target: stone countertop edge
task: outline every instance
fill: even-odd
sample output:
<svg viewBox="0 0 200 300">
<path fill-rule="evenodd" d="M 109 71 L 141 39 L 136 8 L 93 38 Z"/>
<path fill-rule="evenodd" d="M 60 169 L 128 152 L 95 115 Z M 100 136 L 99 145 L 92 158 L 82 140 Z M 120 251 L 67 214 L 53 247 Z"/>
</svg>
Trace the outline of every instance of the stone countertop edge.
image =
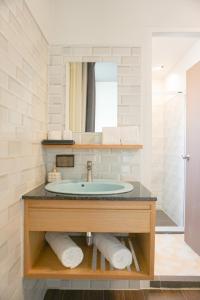
<svg viewBox="0 0 200 300">
<path fill-rule="evenodd" d="M 153 195 L 150 191 L 139 182 L 128 182 L 131 183 L 134 187 L 133 191 L 128 192 L 119 194 L 101 195 L 90 195 L 84 194 L 86 195 L 78 194 L 59 194 L 51 192 L 45 190 L 45 184 L 40 185 L 26 194 L 22 195 L 22 199 L 25 200 L 81 200 L 79 199 L 86 200 L 93 200 L 114 201 L 157 201 L 157 197 Z"/>
</svg>

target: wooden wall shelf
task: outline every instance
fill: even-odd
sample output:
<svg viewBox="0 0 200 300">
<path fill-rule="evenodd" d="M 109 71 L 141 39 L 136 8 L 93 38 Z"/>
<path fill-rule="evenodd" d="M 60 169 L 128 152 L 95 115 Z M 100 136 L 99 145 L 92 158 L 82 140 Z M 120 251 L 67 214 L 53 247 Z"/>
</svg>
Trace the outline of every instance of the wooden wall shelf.
<svg viewBox="0 0 200 300">
<path fill-rule="evenodd" d="M 48 144 L 42 145 L 46 148 L 47 147 L 62 147 L 74 149 L 116 149 L 123 150 L 130 149 L 136 150 L 143 149 L 143 145 L 141 144 L 128 144 L 124 145 L 118 144 L 73 144 L 75 145 L 60 144 L 58 141 L 58 144 Z"/>
</svg>

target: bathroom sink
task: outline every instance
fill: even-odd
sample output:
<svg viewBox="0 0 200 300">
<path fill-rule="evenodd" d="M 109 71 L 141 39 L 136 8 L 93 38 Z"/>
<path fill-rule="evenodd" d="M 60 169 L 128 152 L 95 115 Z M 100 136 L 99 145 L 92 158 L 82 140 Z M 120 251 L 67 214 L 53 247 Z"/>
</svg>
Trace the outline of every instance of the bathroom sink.
<svg viewBox="0 0 200 300">
<path fill-rule="evenodd" d="M 119 181 L 107 180 L 95 180 L 91 182 L 83 181 L 61 180 L 59 181 L 53 182 L 46 185 L 45 188 L 48 191 L 56 193 L 67 194 L 95 194 L 93 195 L 101 194 L 99 195 L 106 194 L 114 194 L 125 193 L 131 191 L 134 187 L 129 183 Z"/>
</svg>

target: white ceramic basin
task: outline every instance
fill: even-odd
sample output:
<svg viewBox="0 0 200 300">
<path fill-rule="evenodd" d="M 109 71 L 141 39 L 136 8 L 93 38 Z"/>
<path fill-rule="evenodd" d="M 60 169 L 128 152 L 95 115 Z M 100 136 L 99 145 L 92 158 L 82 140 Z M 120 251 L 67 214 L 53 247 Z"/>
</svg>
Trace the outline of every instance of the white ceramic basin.
<svg viewBox="0 0 200 300">
<path fill-rule="evenodd" d="M 91 182 L 82 181 L 62 180 L 61 181 L 57 181 L 52 183 L 47 184 L 45 187 L 46 190 L 51 192 L 65 194 L 95 194 L 93 195 L 101 194 L 99 195 L 106 194 L 114 194 L 125 193 L 131 191 L 134 187 L 129 183 L 119 181 L 107 180 L 95 180 Z"/>
</svg>

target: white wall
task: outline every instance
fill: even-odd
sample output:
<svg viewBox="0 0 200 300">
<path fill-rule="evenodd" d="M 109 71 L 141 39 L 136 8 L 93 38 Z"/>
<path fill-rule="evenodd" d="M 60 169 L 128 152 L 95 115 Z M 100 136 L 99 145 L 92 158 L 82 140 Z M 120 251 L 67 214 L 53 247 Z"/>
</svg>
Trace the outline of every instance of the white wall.
<svg viewBox="0 0 200 300">
<path fill-rule="evenodd" d="M 196 63 L 200 60 L 200 40 L 198 40 L 185 54 L 170 71 L 166 77 L 165 80 L 165 88 L 166 92 L 181 91 L 185 92 L 186 90 L 186 70 Z"/>
<path fill-rule="evenodd" d="M 5 300 L 23 300 L 22 271 L 23 255 L 21 254 L 22 244 L 22 232 L 23 228 L 22 224 L 23 214 L 22 202 L 19 197 L 24 193 L 44 182 L 45 174 L 45 169 L 41 146 L 41 140 L 46 137 L 47 127 L 47 64 L 48 62 L 47 43 L 38 27 L 34 21 L 27 7 L 22 0 L 5 1 L 1 0 L 0 3 L 0 191 L 1 195 L 0 200 L 0 299 Z M 34 292 L 34 299 L 41 300 L 43 290 L 39 289 Z M 32 299 L 25 284 L 26 295 L 25 299 Z"/>
</svg>

